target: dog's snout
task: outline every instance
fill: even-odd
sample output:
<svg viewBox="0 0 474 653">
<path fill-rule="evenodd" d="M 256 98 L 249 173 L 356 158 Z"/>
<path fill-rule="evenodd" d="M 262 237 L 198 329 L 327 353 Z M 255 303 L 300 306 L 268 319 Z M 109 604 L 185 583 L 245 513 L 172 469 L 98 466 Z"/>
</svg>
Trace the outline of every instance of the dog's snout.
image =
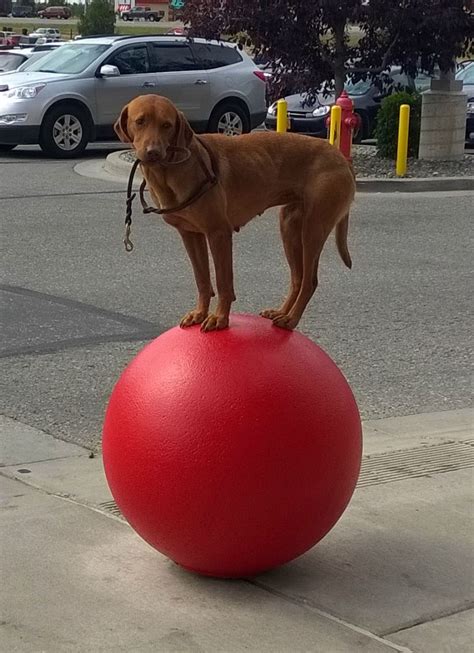
<svg viewBox="0 0 474 653">
<path fill-rule="evenodd" d="M 163 158 L 163 155 L 162 148 L 154 144 L 152 145 L 148 145 L 145 149 L 146 159 L 150 161 L 157 161 Z"/>
</svg>

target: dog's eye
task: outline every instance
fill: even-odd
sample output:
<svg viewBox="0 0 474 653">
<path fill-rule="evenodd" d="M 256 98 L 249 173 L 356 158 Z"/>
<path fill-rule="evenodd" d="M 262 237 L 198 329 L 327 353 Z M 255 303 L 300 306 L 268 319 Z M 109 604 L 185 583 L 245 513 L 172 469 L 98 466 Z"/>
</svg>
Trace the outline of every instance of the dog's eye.
<svg viewBox="0 0 474 653">
<path fill-rule="evenodd" d="M 143 125 L 145 123 L 145 119 L 142 117 L 135 119 L 135 124 L 139 126 Z"/>
<path fill-rule="evenodd" d="M 172 126 L 170 122 L 164 122 L 162 125 L 163 128 L 166 129 L 170 129 Z"/>
</svg>

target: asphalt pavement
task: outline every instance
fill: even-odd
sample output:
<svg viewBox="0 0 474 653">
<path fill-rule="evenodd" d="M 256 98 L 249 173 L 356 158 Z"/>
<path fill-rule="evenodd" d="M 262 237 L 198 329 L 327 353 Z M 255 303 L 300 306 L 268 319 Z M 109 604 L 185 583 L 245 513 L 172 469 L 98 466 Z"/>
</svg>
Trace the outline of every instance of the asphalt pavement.
<svg viewBox="0 0 474 653">
<path fill-rule="evenodd" d="M 122 246 L 125 190 L 122 184 L 83 177 L 74 172 L 75 162 L 47 161 L 36 148 L 31 147 L 0 155 L 0 210 L 2 234 L 2 278 L 1 413 L 63 439 L 97 449 L 106 402 L 117 376 L 136 352 L 151 338 L 173 326 L 194 303 L 194 281 L 178 235 L 158 218 L 141 216 L 137 206 L 133 228 L 134 252 L 127 255 Z M 470 278 L 472 192 L 358 195 L 352 212 L 349 239 L 354 268 L 349 272 L 338 258 L 333 240 L 328 241 L 321 265 L 320 286 L 301 323 L 301 330 L 323 347 L 339 365 L 352 385 L 364 420 L 464 408 L 470 404 L 470 316 L 472 312 Z M 287 287 L 287 269 L 282 252 L 275 211 L 269 211 L 235 236 L 236 310 L 255 312 L 279 302 Z M 116 146 L 93 146 L 84 158 L 103 157 Z"/>
</svg>

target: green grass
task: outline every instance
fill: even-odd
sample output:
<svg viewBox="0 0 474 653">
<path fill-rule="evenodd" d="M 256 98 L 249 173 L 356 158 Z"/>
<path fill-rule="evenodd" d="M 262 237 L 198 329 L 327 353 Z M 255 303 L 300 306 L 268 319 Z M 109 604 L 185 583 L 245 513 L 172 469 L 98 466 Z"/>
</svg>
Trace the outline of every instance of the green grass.
<svg viewBox="0 0 474 653">
<path fill-rule="evenodd" d="M 39 20 L 38 21 L 15 23 L 9 22 L 5 25 L 16 34 L 21 34 L 22 27 L 28 29 L 28 34 L 40 27 L 53 27 L 59 29 L 62 39 L 67 40 L 73 38 L 79 33 L 77 23 L 70 23 L 66 21 L 55 23 L 47 22 Z M 164 34 L 169 28 L 153 24 L 148 24 L 138 25 L 134 25 L 124 25 L 116 26 L 115 31 L 116 34 L 126 35 L 130 34 L 139 36 L 145 34 Z M 1 17 L 0 19 L 0 27 L 1 25 Z"/>
</svg>

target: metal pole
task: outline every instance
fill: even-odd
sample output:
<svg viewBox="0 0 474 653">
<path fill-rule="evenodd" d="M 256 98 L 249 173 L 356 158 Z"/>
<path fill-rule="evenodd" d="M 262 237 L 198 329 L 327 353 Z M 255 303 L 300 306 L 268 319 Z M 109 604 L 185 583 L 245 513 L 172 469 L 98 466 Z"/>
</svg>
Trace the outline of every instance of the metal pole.
<svg viewBox="0 0 474 653">
<path fill-rule="evenodd" d="M 402 177 L 406 175 L 407 169 L 408 142 L 409 130 L 410 106 L 406 104 L 400 105 L 399 118 L 398 143 L 396 165 L 396 175 Z"/>
<path fill-rule="evenodd" d="M 331 107 L 330 122 L 329 143 L 336 146 L 339 150 L 340 146 L 340 140 L 341 122 L 342 112 L 341 107 L 337 105 L 334 105 Z"/>
<path fill-rule="evenodd" d="M 277 103 L 277 132 L 283 133 L 287 131 L 288 127 L 288 109 L 286 100 L 280 99 Z"/>
</svg>

